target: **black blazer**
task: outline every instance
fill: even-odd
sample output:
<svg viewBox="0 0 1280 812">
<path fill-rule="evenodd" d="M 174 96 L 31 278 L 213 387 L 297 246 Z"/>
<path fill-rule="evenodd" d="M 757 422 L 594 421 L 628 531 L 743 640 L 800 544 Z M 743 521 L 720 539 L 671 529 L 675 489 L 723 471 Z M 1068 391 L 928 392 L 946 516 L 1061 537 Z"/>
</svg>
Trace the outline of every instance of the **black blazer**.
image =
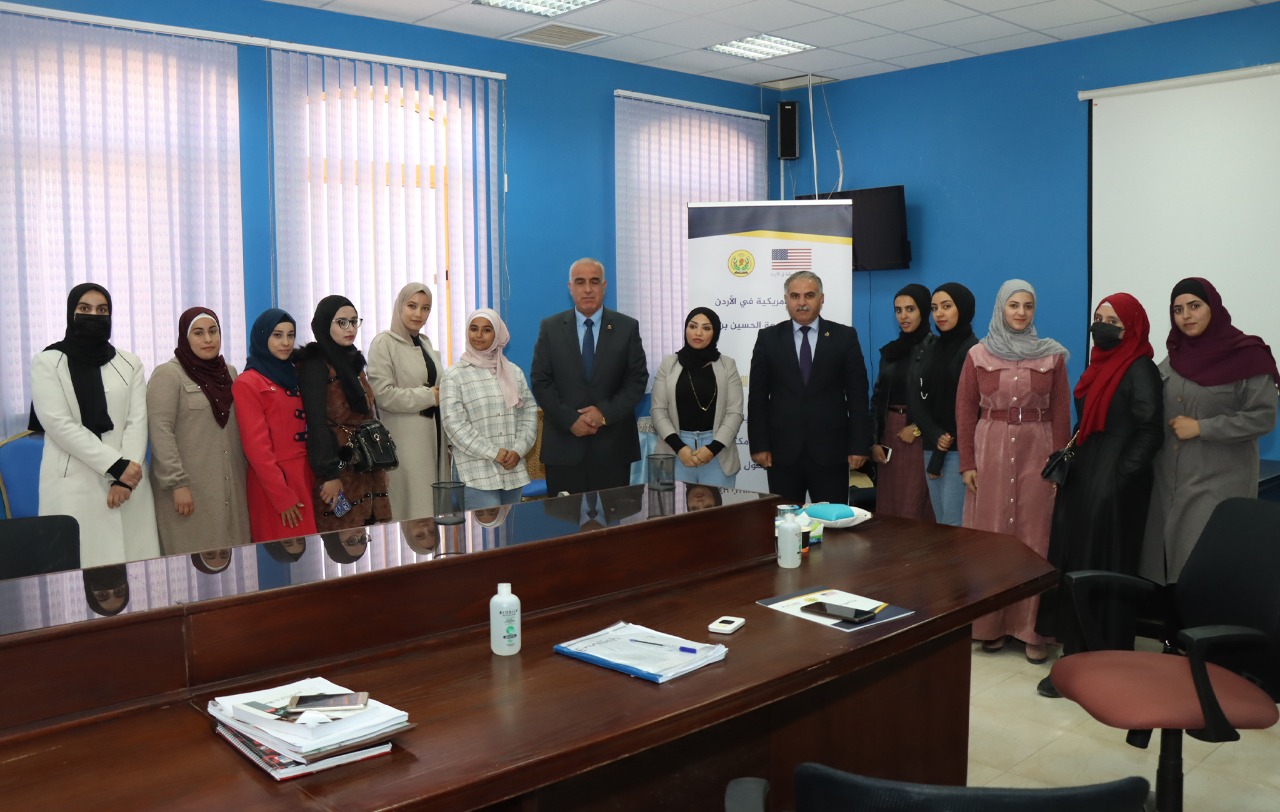
<svg viewBox="0 0 1280 812">
<path fill-rule="evenodd" d="M 770 451 L 775 464 L 791 465 L 803 461 L 826 463 L 842 462 L 850 455 L 869 455 L 871 429 L 868 411 L 868 379 L 856 329 L 820 318 L 813 353 L 813 364 L 808 385 L 802 383 L 791 320 L 759 330 L 750 365 L 748 409 L 748 439 L 751 453 Z"/>
<path fill-rule="evenodd" d="M 596 315 L 597 344 L 591 379 L 587 380 L 583 370 L 573 309 L 545 318 L 541 323 L 531 365 L 530 388 L 544 413 L 541 459 L 544 464 L 559 465 L 577 464 L 587 459 L 603 462 L 633 462 L 641 456 L 634 408 L 644 396 L 648 378 L 646 360 L 636 320 L 623 314 L 602 308 Z M 592 405 L 600 409 L 607 424 L 591 437 L 576 437 L 569 430 L 579 416 L 577 409 Z"/>
</svg>

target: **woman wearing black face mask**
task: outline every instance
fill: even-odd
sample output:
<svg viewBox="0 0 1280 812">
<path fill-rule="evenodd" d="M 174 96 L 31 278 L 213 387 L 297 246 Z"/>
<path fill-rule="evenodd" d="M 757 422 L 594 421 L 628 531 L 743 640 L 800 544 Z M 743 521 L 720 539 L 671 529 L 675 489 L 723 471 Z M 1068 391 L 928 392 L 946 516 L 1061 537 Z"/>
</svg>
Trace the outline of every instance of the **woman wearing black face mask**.
<svg viewBox="0 0 1280 812">
<path fill-rule="evenodd" d="M 86 283 L 71 289 L 67 304 L 67 326 L 64 338 L 36 356 L 32 364 L 32 429 L 45 433 L 39 488 L 39 514 L 75 516 L 81 528 L 81 567 L 93 567 L 158 556 L 160 552 L 152 495 L 143 464 L 147 446 L 146 382 L 139 357 L 111 346 L 111 299 L 105 287 Z"/>
<path fill-rule="evenodd" d="M 1153 479 L 1153 462 L 1163 440 L 1162 384 L 1149 339 L 1149 319 L 1139 302 L 1128 294 L 1118 293 L 1104 299 L 1095 312 L 1090 331 L 1094 343 L 1090 363 L 1074 390 L 1078 418 L 1075 456 L 1067 481 L 1057 492 L 1047 557 L 1061 572 L 1097 569 L 1136 575 Z M 1054 589 L 1042 596 L 1036 631 L 1064 642 L 1064 656 L 1080 650 L 1062 589 Z M 1091 607 L 1103 633 L 1093 646 L 1116 647 L 1123 645 L 1126 626 L 1132 636 L 1132 616 L 1104 597 Z M 1037 687 L 1042 696 L 1058 696 L 1048 676 Z"/>
</svg>

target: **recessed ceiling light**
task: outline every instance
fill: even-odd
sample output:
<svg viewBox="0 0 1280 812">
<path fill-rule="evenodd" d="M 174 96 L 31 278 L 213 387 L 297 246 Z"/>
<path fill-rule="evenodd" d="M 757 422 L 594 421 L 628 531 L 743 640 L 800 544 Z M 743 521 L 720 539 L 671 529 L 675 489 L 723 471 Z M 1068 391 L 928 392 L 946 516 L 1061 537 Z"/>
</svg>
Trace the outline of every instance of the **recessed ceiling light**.
<svg viewBox="0 0 1280 812">
<path fill-rule="evenodd" d="M 710 46 L 707 50 L 753 60 L 760 60 L 787 55 L 813 49 L 815 46 L 767 35 L 759 35 L 723 44 Z"/>
<path fill-rule="evenodd" d="M 473 0 L 473 4 L 551 17 L 566 13 L 593 4 L 599 0 Z"/>
</svg>

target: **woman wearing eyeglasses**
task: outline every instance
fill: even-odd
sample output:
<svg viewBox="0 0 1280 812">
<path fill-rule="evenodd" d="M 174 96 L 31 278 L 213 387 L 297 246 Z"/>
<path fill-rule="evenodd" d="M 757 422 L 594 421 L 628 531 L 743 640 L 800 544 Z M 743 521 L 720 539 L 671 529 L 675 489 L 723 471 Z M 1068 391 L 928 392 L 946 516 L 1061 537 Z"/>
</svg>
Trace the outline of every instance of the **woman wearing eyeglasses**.
<svg viewBox="0 0 1280 812">
<path fill-rule="evenodd" d="M 376 416 L 375 398 L 364 373 L 366 359 L 354 344 L 361 321 L 354 305 L 345 297 L 334 295 L 321 299 L 311 323 L 314 340 L 302 350 L 298 366 L 298 381 L 307 424 L 307 457 L 316 479 L 315 506 L 317 531 L 324 532 L 389 521 L 391 514 L 386 471 L 360 473 L 343 464 L 343 450 L 360 423 Z"/>
</svg>

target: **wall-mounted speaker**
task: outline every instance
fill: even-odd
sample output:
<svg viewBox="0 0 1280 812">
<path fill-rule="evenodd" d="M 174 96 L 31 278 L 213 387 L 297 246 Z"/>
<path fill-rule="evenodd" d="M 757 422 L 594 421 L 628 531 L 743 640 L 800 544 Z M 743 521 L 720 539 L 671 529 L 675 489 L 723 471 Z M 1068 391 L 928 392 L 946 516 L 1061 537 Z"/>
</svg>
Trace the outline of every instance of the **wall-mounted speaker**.
<svg viewBox="0 0 1280 812">
<path fill-rule="evenodd" d="M 786 160 L 793 160 L 799 158 L 799 132 L 798 101 L 779 101 L 778 106 L 778 158 Z"/>
</svg>

